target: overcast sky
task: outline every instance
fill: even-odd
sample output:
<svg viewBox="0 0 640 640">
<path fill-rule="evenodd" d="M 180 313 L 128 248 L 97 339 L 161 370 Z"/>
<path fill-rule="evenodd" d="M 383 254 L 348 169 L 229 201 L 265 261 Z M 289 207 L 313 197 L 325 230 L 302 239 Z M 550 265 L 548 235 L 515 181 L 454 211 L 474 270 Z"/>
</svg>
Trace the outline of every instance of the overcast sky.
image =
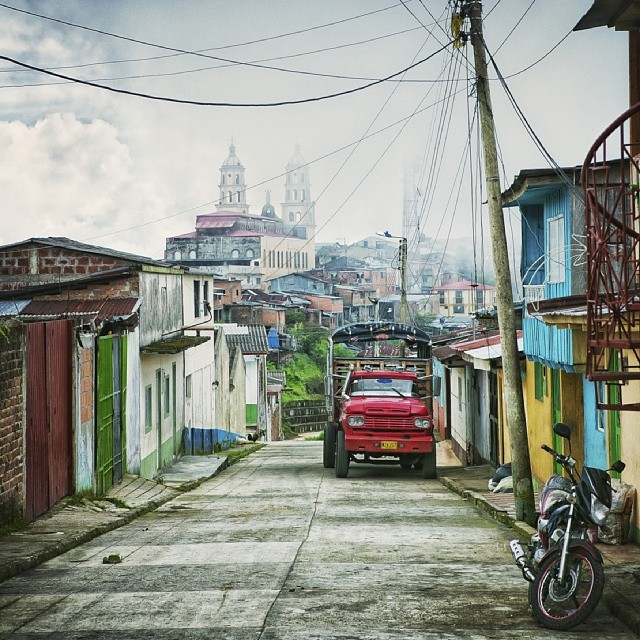
<svg viewBox="0 0 640 640">
<path fill-rule="evenodd" d="M 267 188 L 278 213 L 284 197 L 284 170 L 297 142 L 310 165 L 311 197 L 316 200 L 317 241 L 352 242 L 383 229 L 400 234 L 405 164 L 416 165 L 422 231 L 437 238 L 469 236 L 479 221 L 478 171 L 477 130 L 474 124 L 471 46 L 457 51 L 448 45 L 451 11 L 446 0 L 298 0 L 191 1 L 157 0 L 8 0 L 0 9 L 0 55 L 37 68 L 131 92 L 184 101 L 242 104 L 302 101 L 359 88 L 427 59 L 405 73 L 371 87 L 330 99 L 272 107 L 200 106 L 132 96 L 74 83 L 0 60 L 0 245 L 40 236 L 61 236 L 154 257 L 163 257 L 165 237 L 192 231 L 197 214 L 215 211 L 220 168 L 232 139 L 245 169 L 251 213 L 260 213 Z M 486 44 L 525 117 L 550 154 L 562 166 L 580 165 L 595 137 L 628 106 L 627 34 L 603 28 L 568 34 L 591 5 L 592 0 L 487 0 L 484 5 Z M 506 188 L 521 169 L 548 166 L 515 114 L 501 85 L 493 80 L 491 88 Z"/>
</svg>

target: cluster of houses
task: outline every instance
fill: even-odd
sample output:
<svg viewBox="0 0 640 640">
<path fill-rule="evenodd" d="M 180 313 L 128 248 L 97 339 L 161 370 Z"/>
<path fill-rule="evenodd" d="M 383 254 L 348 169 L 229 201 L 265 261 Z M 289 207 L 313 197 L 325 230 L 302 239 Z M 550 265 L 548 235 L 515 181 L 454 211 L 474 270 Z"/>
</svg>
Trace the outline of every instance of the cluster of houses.
<svg viewBox="0 0 640 640">
<path fill-rule="evenodd" d="M 627 464 L 621 480 L 635 487 L 640 486 L 640 440 L 637 433 L 640 404 L 640 384 L 638 280 L 640 273 L 637 197 L 630 198 L 638 173 L 638 161 L 625 156 L 612 160 L 603 157 L 588 167 L 521 171 L 503 197 L 504 207 L 518 207 L 522 220 L 522 273 L 524 296 L 518 342 L 533 480 L 541 483 L 559 468 L 540 445 L 544 443 L 569 454 L 568 444 L 553 433 L 552 424 L 564 421 L 571 429 L 571 453 L 579 464 L 605 469 L 620 458 Z M 462 462 L 469 465 L 489 463 L 496 466 L 510 461 L 510 440 L 504 404 L 500 332 L 487 324 L 433 338 L 433 374 L 441 378 L 440 393 L 434 400 L 434 421 L 442 437 L 451 439 L 452 448 Z M 630 524 L 630 537 L 640 544 L 640 522 L 637 499 Z M 581 183 L 583 178 L 590 179 L 585 192 Z"/>
</svg>

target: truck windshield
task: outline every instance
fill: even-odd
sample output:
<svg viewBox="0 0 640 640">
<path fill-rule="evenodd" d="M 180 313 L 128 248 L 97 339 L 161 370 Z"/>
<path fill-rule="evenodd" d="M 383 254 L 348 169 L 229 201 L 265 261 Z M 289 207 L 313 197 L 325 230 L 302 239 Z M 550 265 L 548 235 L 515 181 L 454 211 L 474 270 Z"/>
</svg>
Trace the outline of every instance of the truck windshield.
<svg viewBox="0 0 640 640">
<path fill-rule="evenodd" d="M 378 378 L 360 378 L 353 380 L 349 391 L 349 395 L 354 396 L 385 396 L 389 395 L 398 396 L 418 396 L 416 381 L 405 379 L 396 379 L 385 377 Z"/>
</svg>

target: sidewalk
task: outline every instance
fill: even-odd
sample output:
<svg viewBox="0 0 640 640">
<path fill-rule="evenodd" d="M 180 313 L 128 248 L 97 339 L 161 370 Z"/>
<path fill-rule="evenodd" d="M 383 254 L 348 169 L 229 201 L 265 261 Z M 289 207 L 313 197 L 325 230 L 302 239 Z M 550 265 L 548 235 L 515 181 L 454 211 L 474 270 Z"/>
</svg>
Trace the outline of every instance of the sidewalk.
<svg viewBox="0 0 640 640">
<path fill-rule="evenodd" d="M 160 482 L 134 476 L 125 476 L 121 482 L 109 490 L 103 499 L 78 499 L 73 497 L 65 498 L 50 510 L 31 523 L 23 530 L 0 536 L 0 583 L 107 532 L 116 529 L 157 508 L 183 492 L 192 489 L 229 466 L 229 458 L 225 455 L 204 456 L 185 456 L 161 473 Z"/>
<path fill-rule="evenodd" d="M 603 599 L 611 613 L 625 624 L 635 635 L 640 637 L 640 547 L 630 543 L 619 546 L 598 543 L 597 546 L 604 558 L 606 579 Z M 515 537 L 526 543 L 535 530 L 525 523 L 516 520 L 515 505 L 513 493 L 494 494 L 488 490 L 488 482 L 495 470 L 489 465 L 473 467 L 451 466 L 443 466 L 439 461 L 438 478 L 449 489 L 457 493 L 494 518 L 513 529 Z M 438 456 L 442 453 L 440 447 L 445 443 L 439 443 Z M 443 460 L 444 464 L 449 464 L 452 458 Z M 520 571 L 514 564 L 514 571 Z M 442 454 L 449 455 L 444 450 Z"/>
</svg>

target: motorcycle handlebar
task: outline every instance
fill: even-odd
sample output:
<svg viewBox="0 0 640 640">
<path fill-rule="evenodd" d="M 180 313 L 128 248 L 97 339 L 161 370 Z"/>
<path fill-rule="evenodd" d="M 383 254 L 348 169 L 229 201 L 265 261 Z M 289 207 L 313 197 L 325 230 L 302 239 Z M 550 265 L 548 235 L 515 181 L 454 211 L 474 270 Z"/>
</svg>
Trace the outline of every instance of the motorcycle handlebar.
<svg viewBox="0 0 640 640">
<path fill-rule="evenodd" d="M 546 444 L 542 444 L 541 447 L 543 450 L 549 453 L 555 458 L 557 458 L 559 454 L 554 450 Z"/>
</svg>

